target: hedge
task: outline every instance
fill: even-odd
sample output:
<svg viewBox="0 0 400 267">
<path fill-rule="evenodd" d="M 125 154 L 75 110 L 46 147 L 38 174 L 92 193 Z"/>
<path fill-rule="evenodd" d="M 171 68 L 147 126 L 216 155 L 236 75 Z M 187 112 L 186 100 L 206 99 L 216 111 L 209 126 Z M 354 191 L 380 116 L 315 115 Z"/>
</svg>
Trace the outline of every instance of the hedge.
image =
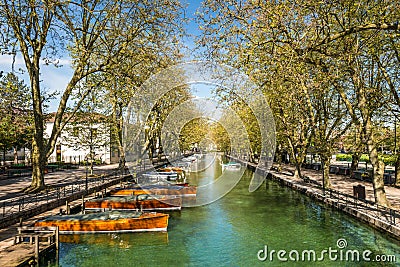
<svg viewBox="0 0 400 267">
<path fill-rule="evenodd" d="M 384 165 L 389 165 L 394 166 L 397 156 L 395 155 L 379 155 L 379 159 L 383 161 L 386 164 Z M 336 154 L 336 160 L 339 161 L 346 161 L 351 162 L 352 160 L 352 155 L 350 154 Z M 362 154 L 359 161 L 362 162 L 370 162 L 369 160 L 369 156 L 365 154 Z"/>
</svg>

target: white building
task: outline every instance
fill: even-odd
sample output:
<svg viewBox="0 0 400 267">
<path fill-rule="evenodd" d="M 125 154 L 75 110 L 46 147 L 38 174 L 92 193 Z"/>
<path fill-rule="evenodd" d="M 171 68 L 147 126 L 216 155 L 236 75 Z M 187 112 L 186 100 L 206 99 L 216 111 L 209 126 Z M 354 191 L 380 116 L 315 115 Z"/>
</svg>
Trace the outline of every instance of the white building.
<svg viewBox="0 0 400 267">
<path fill-rule="evenodd" d="M 118 162 L 118 151 L 113 148 L 113 141 L 110 127 L 108 123 L 101 122 L 93 123 L 89 123 L 85 121 L 81 123 L 73 122 L 66 125 L 56 143 L 56 146 L 51 156 L 49 157 L 48 162 L 60 162 L 77 164 L 91 158 L 90 155 L 90 150 L 94 154 L 94 158 L 97 163 L 103 163 L 108 164 Z M 54 121 L 54 116 L 46 123 L 45 136 L 48 138 L 51 134 Z"/>
</svg>

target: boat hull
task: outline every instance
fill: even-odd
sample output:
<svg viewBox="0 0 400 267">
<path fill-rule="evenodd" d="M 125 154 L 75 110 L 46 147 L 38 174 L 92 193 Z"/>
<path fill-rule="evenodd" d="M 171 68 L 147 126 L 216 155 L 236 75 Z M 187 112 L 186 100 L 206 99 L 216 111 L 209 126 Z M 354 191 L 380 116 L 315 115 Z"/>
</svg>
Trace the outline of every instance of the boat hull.
<svg viewBox="0 0 400 267">
<path fill-rule="evenodd" d="M 105 219 L 95 219 L 85 220 L 84 217 L 80 220 L 75 218 L 68 220 L 69 215 L 57 216 L 53 219 L 51 217 L 43 221 L 39 221 L 35 223 L 35 226 L 58 226 L 60 234 L 70 234 L 93 233 L 134 232 L 164 231 L 167 231 L 169 215 L 160 213 L 148 213 L 136 218 Z M 65 217 L 62 219 L 59 217 Z"/>
<path fill-rule="evenodd" d="M 124 210 L 143 210 L 147 211 L 162 210 L 181 210 L 182 203 L 182 199 L 179 197 L 167 197 L 163 198 L 156 198 L 141 200 L 127 200 L 123 199 L 119 200 L 114 198 L 115 199 L 97 199 L 90 201 L 86 201 L 84 205 L 86 209 L 94 209 L 96 210 L 101 209 Z"/>
<path fill-rule="evenodd" d="M 172 195 L 185 197 L 189 196 L 191 197 L 195 197 L 197 192 L 197 188 L 194 186 L 169 186 L 171 187 L 165 186 L 167 187 L 151 187 L 147 188 L 145 187 L 123 188 L 118 188 L 110 191 L 109 194 L 112 196 L 116 196 L 139 195 L 146 194 L 151 195 Z"/>
</svg>

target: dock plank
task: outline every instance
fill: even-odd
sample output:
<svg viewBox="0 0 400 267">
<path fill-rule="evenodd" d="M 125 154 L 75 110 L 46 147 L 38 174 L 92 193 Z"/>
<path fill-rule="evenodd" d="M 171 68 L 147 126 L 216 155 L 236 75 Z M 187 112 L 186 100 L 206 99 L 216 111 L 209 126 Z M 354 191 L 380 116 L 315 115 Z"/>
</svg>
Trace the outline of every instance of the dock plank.
<svg viewBox="0 0 400 267">
<path fill-rule="evenodd" d="M 19 266 L 30 261 L 35 259 L 35 255 L 34 244 L 24 243 L 20 243 L 15 245 L 8 247 L 0 252 L 0 266 L 8 266 L 12 267 L 15 266 Z M 40 253 L 48 250 L 55 246 L 55 244 L 47 245 L 49 244 L 39 244 L 39 249 Z"/>
</svg>

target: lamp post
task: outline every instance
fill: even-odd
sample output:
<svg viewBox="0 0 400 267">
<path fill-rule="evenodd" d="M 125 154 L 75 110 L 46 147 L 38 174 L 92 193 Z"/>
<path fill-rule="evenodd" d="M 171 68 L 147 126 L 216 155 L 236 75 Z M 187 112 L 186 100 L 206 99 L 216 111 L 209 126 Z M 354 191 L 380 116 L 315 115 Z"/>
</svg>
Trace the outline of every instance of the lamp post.
<svg viewBox="0 0 400 267">
<path fill-rule="evenodd" d="M 144 145 L 143 150 L 146 152 L 142 155 L 144 166 L 144 171 L 146 168 L 146 157 L 144 155 L 147 152 L 146 143 L 149 138 L 149 134 L 150 126 L 146 125 L 144 126 L 144 130 L 145 136 L 144 134 L 144 139 L 143 143 Z M 152 157 L 150 160 L 150 163 L 152 163 Z M 150 149 L 152 149 L 151 146 Z M 149 143 L 150 145 L 150 140 Z M 152 153 L 151 154 L 152 156 Z"/>
<path fill-rule="evenodd" d="M 86 157 L 86 168 L 85 183 L 85 192 L 87 195 L 88 191 L 88 157 Z"/>
<path fill-rule="evenodd" d="M 395 184 L 398 184 L 397 180 L 398 178 L 398 173 L 397 175 L 399 165 L 398 163 L 399 161 L 397 153 L 397 118 L 395 113 L 394 115 L 394 155 L 396 156 L 395 169 Z"/>
<path fill-rule="evenodd" d="M 324 159 L 323 161 L 321 157 L 320 156 L 321 160 L 322 176 L 323 192 L 324 197 L 325 195 L 325 180 L 324 165 Z"/>
</svg>

